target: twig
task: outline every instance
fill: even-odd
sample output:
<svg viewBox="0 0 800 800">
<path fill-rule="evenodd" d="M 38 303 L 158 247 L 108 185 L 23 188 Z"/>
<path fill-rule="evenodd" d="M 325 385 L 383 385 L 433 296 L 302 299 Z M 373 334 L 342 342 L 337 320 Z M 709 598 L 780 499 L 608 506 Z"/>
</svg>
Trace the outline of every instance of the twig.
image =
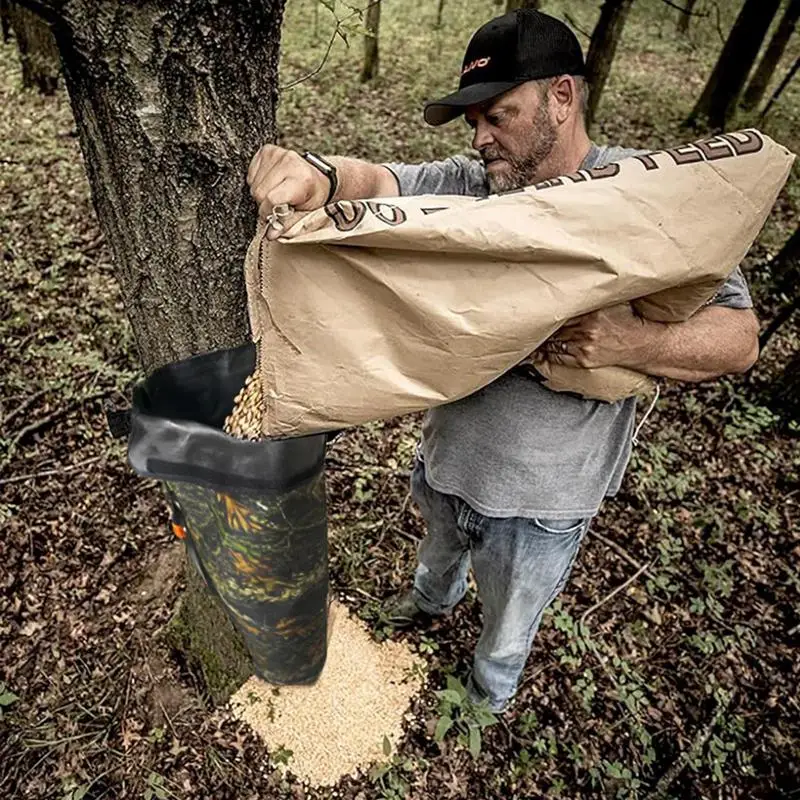
<svg viewBox="0 0 800 800">
<path fill-rule="evenodd" d="M 367 10 L 373 6 L 379 4 L 383 0 L 374 0 L 363 9 L 356 9 L 352 12 L 341 19 L 337 20 L 336 25 L 331 35 L 322 58 L 316 68 L 306 75 L 289 83 L 284 86 L 279 87 L 279 93 L 291 88 L 314 77 L 324 68 L 329 56 L 337 35 L 341 35 L 340 31 L 342 27 L 342 23 L 358 14 L 362 14 Z"/>
<path fill-rule="evenodd" d="M 629 554 L 628 551 L 616 543 L 590 528 L 589 531 L 589 535 L 597 539 L 613 550 L 636 569 L 641 569 L 643 565 Z"/>
<path fill-rule="evenodd" d="M 15 408 L 7 414 L 0 424 L 0 426 L 3 430 L 7 429 L 10 422 L 31 406 L 41 397 L 54 387 L 48 386 L 37 391 L 30 395 Z"/>
<path fill-rule="evenodd" d="M 28 425 L 19 432 L 12 441 L 10 451 L 16 450 L 16 448 L 24 438 L 47 427 L 61 417 L 66 415 L 83 404 L 100 398 L 105 396 L 107 389 L 76 400 L 54 411 L 42 418 Z"/>
<path fill-rule="evenodd" d="M 575 30 L 582 34 L 585 37 L 591 41 L 591 34 L 580 28 L 572 16 L 568 12 L 564 12 L 564 17 L 565 21 Z"/>
<path fill-rule="evenodd" d="M 701 13 L 699 12 L 689 11 L 684 7 L 678 5 L 670 0 L 660 0 L 665 4 L 681 12 L 683 15 L 691 17 L 700 17 L 700 18 L 709 16 L 708 12 Z"/>
<path fill-rule="evenodd" d="M 584 625 L 588 617 L 598 609 L 639 578 L 641 574 L 648 570 L 656 562 L 652 560 L 649 564 L 641 566 L 633 575 L 584 612 L 580 619 L 580 625 Z"/>
<path fill-rule="evenodd" d="M 705 745 L 715 728 L 730 705 L 734 693 L 732 690 L 726 700 L 719 704 L 713 718 L 696 735 L 689 748 L 681 753 L 658 782 L 653 791 L 648 795 L 646 800 L 658 800 L 664 797 L 669 788 L 690 761 L 696 757 Z"/>
</svg>

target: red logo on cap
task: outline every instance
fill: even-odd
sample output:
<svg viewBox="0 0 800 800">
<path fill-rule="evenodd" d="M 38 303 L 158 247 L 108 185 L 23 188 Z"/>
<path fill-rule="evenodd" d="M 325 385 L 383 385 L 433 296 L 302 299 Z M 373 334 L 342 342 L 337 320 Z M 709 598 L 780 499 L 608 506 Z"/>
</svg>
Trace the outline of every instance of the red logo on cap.
<svg viewBox="0 0 800 800">
<path fill-rule="evenodd" d="M 476 68 L 480 68 L 484 67 L 488 65 L 492 57 L 483 57 L 485 58 L 476 59 L 474 60 L 463 68 L 461 74 L 462 76 Z"/>
</svg>

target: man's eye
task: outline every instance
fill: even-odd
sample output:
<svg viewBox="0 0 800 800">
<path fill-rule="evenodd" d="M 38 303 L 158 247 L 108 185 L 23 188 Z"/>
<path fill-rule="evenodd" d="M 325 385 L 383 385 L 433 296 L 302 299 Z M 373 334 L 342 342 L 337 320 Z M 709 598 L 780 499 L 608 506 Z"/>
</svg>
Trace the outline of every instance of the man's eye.
<svg viewBox="0 0 800 800">
<path fill-rule="evenodd" d="M 502 115 L 488 115 L 486 119 L 489 124 L 495 127 L 499 126 L 502 121 Z"/>
</svg>

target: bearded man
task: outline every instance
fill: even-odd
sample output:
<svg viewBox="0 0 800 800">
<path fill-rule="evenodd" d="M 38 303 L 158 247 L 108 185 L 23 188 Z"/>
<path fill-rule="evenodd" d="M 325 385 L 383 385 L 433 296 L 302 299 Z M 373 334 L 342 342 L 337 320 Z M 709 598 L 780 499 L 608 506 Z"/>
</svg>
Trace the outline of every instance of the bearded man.
<svg viewBox="0 0 800 800">
<path fill-rule="evenodd" d="M 413 587 L 389 605 L 389 616 L 400 626 L 448 614 L 466 593 L 469 565 L 474 569 L 484 622 L 467 685 L 473 701 L 486 700 L 492 711 L 503 711 L 514 696 L 544 610 L 564 587 L 581 542 L 604 499 L 617 493 L 630 455 L 635 409 L 634 398 L 610 404 L 550 391 L 523 370 L 514 370 L 465 399 L 432 409 L 426 414 L 411 482 L 413 496 L 428 526 L 420 546 Z M 600 167 L 645 151 L 595 145 L 589 138 L 584 121 L 587 90 L 583 55 L 575 35 L 561 21 L 535 10 L 521 9 L 492 20 L 476 31 L 466 50 L 458 91 L 426 106 L 425 120 L 439 126 L 463 115 L 473 132 L 472 145 L 482 159 L 455 156 L 435 163 L 378 165 L 347 158 L 300 154 L 272 146 L 262 147 L 251 163 L 247 181 L 264 218 L 284 203 L 301 212 L 316 209 L 334 200 L 424 194 L 484 195 L 514 189 L 582 169 Z M 621 366 L 681 381 L 702 381 L 746 370 L 756 361 L 758 324 L 744 278 L 737 268 L 714 300 L 688 321 L 671 325 L 638 318 L 628 305 L 586 315 L 565 325 L 536 353 L 538 358 L 580 367 Z M 280 225 L 268 235 L 278 237 Z"/>
</svg>

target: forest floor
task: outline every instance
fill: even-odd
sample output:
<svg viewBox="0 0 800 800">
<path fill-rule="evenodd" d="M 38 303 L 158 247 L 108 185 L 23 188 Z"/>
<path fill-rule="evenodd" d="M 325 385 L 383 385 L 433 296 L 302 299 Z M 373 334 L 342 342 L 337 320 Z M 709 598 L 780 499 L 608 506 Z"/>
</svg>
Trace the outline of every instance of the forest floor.
<svg viewBox="0 0 800 800">
<path fill-rule="evenodd" d="M 768 405 L 770 384 L 800 344 L 800 320 L 783 326 L 749 376 L 699 385 L 669 385 L 645 429 L 620 495 L 606 504 L 588 538 L 566 591 L 545 617 L 515 705 L 501 722 L 486 729 L 477 759 L 451 735 L 438 745 L 431 734 L 440 714 L 434 692 L 467 668 L 481 616 L 473 595 L 433 630 L 402 635 L 429 663 L 429 675 L 399 751 L 386 772 L 343 780 L 334 790 L 308 790 L 276 769 L 256 739 L 223 708 L 211 708 L 196 677 L 165 643 L 162 634 L 183 588 L 181 546 L 168 530 L 165 508 L 155 484 L 132 475 L 122 445 L 109 437 L 101 401 L 123 402 L 140 373 L 109 255 L 92 208 L 68 100 L 23 90 L 13 43 L 0 48 L 0 355 L 3 367 L 0 418 L 0 797 L 5 798 L 237 798 L 388 798 L 754 798 L 800 797 L 800 663 L 800 437 Z M 442 29 L 432 30 L 436 3 L 413 0 L 384 10 L 381 77 L 370 87 L 357 84 L 362 40 L 351 31 L 349 51 L 338 38 L 322 71 L 285 92 L 280 109 L 281 139 L 289 145 L 379 159 L 419 160 L 468 149 L 467 129 L 457 124 L 432 132 L 421 123 L 421 101 L 452 88 L 466 37 L 496 8 L 489 1 L 446 2 Z M 333 446 L 328 462 L 332 584 L 339 597 L 383 638 L 389 633 L 378 612 L 380 601 L 408 584 L 423 524 L 408 498 L 407 478 L 420 419 L 410 417 L 348 431 Z M 694 135 L 680 127 L 715 59 L 735 3 L 710 4 L 687 41 L 677 40 L 674 11 L 661 2 L 635 3 L 599 115 L 596 139 L 646 147 L 678 143 Z M 310 72 L 322 57 L 333 29 L 330 13 L 310 0 L 291 0 L 287 16 L 281 81 L 285 84 Z M 763 320 L 774 312 L 765 264 L 798 222 L 800 183 L 797 170 L 745 264 Z M 800 89 L 794 86 L 759 128 L 799 152 Z M 569 12 L 579 30 L 592 30 L 597 2 L 554 2 L 545 9 Z"/>
</svg>

